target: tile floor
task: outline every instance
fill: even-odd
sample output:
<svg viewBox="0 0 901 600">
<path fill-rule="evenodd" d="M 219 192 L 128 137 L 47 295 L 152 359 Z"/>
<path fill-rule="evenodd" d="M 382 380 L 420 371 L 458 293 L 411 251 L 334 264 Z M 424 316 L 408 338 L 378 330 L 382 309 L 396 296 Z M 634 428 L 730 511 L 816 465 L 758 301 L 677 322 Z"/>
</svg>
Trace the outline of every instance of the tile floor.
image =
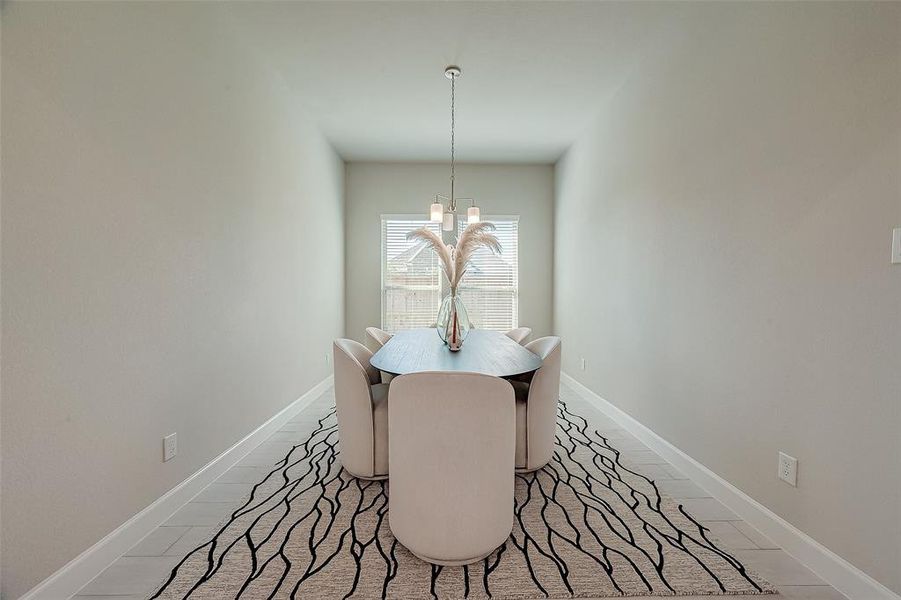
<svg viewBox="0 0 901 600">
<path fill-rule="evenodd" d="M 213 527 L 237 506 L 253 484 L 265 477 L 271 464 L 284 456 L 293 444 L 304 440 L 315 427 L 322 409 L 333 402 L 333 393 L 330 389 L 304 411 L 267 440 L 82 589 L 75 598 L 79 600 L 136 600 L 148 597 L 165 579 L 170 571 L 184 555 L 207 540 Z M 726 549 L 777 587 L 784 597 L 794 599 L 841 600 L 845 597 L 826 584 L 803 565 L 784 552 L 628 433 L 600 412 L 570 388 L 562 386 L 561 397 L 574 410 L 585 417 L 615 445 L 638 470 L 655 479 L 661 491 L 681 501 L 687 510 L 706 525 Z M 735 596 L 703 596 L 707 600 Z"/>
</svg>

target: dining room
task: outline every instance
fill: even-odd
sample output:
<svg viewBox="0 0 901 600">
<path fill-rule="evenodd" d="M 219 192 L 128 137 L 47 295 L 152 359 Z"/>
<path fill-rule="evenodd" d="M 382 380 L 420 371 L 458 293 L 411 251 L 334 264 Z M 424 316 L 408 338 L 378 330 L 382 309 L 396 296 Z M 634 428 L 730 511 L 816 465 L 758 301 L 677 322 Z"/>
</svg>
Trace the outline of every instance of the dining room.
<svg viewBox="0 0 901 600">
<path fill-rule="evenodd" d="M 495 600 L 761 596 L 824 600 L 901 600 L 901 368 L 901 2 L 601 2 L 485 1 L 11 2 L 0 9 L 0 598 L 31 600 L 225 599 Z"/>
</svg>

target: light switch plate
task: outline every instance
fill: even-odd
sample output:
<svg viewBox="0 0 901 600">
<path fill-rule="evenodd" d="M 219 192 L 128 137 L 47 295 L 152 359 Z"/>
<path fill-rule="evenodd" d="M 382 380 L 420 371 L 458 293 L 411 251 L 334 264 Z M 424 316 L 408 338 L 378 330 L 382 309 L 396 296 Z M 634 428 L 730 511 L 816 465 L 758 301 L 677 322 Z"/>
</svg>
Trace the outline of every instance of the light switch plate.
<svg viewBox="0 0 901 600">
<path fill-rule="evenodd" d="M 892 258 L 891 260 L 892 264 L 901 264 L 901 227 L 893 229 L 892 246 Z"/>
</svg>

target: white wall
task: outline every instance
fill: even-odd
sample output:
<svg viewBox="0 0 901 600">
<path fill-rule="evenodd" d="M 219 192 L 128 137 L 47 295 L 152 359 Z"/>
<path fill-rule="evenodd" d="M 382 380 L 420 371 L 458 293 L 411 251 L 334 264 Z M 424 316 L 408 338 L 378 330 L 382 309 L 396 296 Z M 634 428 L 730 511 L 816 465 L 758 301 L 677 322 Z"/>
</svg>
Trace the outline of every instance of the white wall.
<svg viewBox="0 0 901 600">
<path fill-rule="evenodd" d="M 448 194 L 449 165 L 413 163 L 348 163 L 346 170 L 346 336 L 362 341 L 366 326 L 379 326 L 381 322 L 380 218 L 382 214 L 419 214 L 425 216 L 436 193 Z M 552 313 L 553 197 L 553 167 L 549 165 L 458 165 L 456 179 L 457 197 L 475 197 L 484 215 L 519 215 L 519 319 L 521 325 L 533 327 L 533 338 L 550 334 Z"/>
<path fill-rule="evenodd" d="M 343 330 L 343 163 L 298 110 L 299 102 L 254 50 L 243 45 L 215 3 L 4 3 L 2 29 L 2 344 L 3 598 L 16 598 L 223 451 L 331 373 L 322 356 Z M 160 439 L 172 431 L 179 434 L 179 457 L 163 465 Z"/>
<path fill-rule="evenodd" d="M 650 49 L 615 95 L 599 105 L 600 116 L 557 166 L 556 192 L 555 325 L 564 339 L 564 370 L 753 497 L 895 591 L 901 590 L 901 266 L 888 264 L 892 227 L 901 226 L 901 5 L 868 3 L 682 5 L 685 21 L 673 24 L 677 33 Z M 793 488 L 776 479 L 777 453 L 780 449 L 800 459 L 799 487 Z M 579 356 L 587 359 L 587 370 L 579 371 Z"/>
</svg>

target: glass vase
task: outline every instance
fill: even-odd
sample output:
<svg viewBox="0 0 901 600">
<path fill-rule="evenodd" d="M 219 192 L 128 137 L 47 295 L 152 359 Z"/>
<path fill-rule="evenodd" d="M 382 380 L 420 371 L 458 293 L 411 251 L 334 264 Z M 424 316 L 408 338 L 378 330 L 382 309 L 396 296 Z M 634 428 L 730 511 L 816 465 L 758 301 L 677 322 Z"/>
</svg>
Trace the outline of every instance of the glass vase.
<svg viewBox="0 0 901 600">
<path fill-rule="evenodd" d="M 439 335 L 450 350 L 455 352 L 460 350 L 471 328 L 471 324 L 465 306 L 459 297 L 454 293 L 449 293 L 443 300 L 438 314 L 436 327 Z"/>
</svg>

